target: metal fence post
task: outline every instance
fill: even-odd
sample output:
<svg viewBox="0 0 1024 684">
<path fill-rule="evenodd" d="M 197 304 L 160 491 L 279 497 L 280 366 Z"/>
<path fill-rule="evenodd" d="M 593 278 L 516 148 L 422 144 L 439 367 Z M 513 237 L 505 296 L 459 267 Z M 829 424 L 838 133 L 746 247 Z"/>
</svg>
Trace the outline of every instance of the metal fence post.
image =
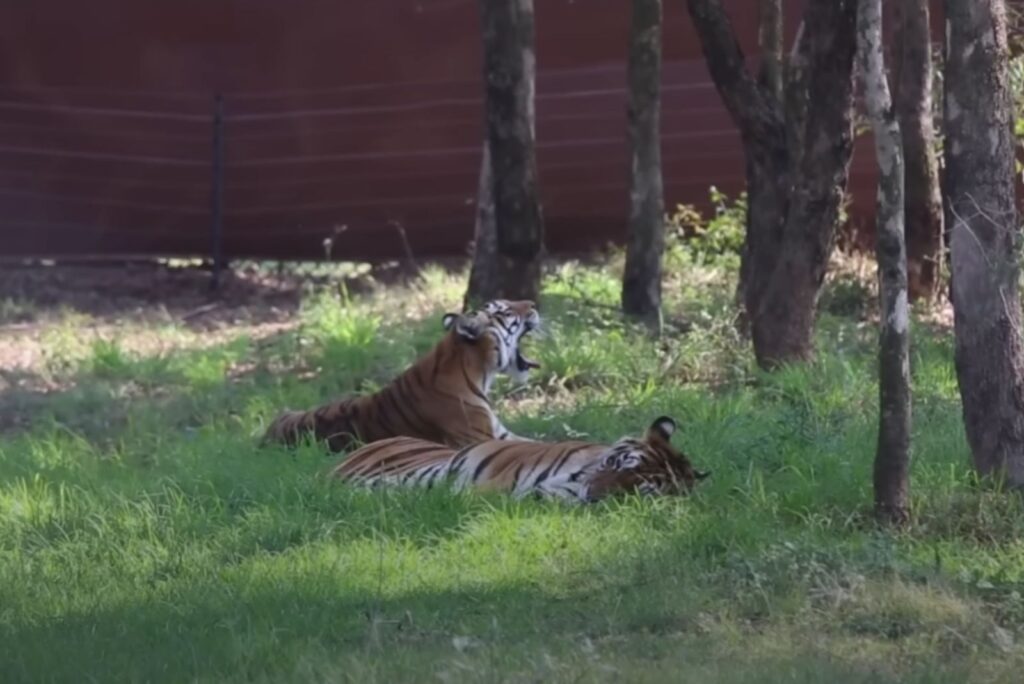
<svg viewBox="0 0 1024 684">
<path fill-rule="evenodd" d="M 222 269 L 224 265 L 223 250 L 223 205 L 224 183 L 224 103 L 222 94 L 217 93 L 214 100 L 213 133 L 212 183 L 211 204 L 211 230 L 212 272 L 211 289 L 215 290 L 219 288 Z"/>
</svg>

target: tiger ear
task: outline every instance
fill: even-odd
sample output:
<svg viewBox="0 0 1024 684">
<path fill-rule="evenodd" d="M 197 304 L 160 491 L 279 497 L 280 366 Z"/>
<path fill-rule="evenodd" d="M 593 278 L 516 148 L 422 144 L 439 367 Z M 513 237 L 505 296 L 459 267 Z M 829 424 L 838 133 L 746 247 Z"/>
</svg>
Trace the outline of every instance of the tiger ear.
<svg viewBox="0 0 1024 684">
<path fill-rule="evenodd" d="M 671 418 L 666 416 L 662 416 L 654 420 L 648 431 L 648 438 L 657 437 L 664 441 L 669 442 L 677 427 L 676 422 Z"/>
<path fill-rule="evenodd" d="M 469 341 L 474 341 L 478 339 L 483 331 L 483 327 L 476 315 L 447 313 L 443 318 L 443 325 L 446 330 L 450 330 L 454 327 L 456 334 L 460 337 Z"/>
</svg>

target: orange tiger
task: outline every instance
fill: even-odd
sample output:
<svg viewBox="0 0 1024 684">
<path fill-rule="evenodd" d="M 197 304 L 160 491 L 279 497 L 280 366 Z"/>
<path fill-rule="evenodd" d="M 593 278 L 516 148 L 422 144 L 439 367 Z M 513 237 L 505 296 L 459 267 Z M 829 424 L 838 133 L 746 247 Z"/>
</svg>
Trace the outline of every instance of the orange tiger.
<svg viewBox="0 0 1024 684">
<path fill-rule="evenodd" d="M 329 476 L 364 485 L 431 486 L 449 484 L 456 490 L 472 488 L 507 492 L 519 498 L 528 495 L 582 502 L 593 502 L 618 493 L 633 492 L 648 495 L 686 494 L 711 473 L 696 471 L 687 457 L 670 442 L 677 425 L 671 418 L 662 416 L 654 421 L 642 439 L 625 437 L 610 445 L 576 441 L 545 443 L 512 440 L 490 441 L 456 450 L 436 443 L 405 437 L 393 438 L 366 445 L 353 453 L 331 471 Z"/>
<path fill-rule="evenodd" d="M 455 447 L 496 439 L 506 439 L 513 436 L 501 423 L 488 400 L 488 394 L 497 373 L 506 374 L 518 382 L 525 382 L 529 371 L 540 366 L 522 354 L 520 346 L 523 337 L 540 326 L 540 318 L 533 301 L 494 300 L 478 311 L 443 316 L 443 326 L 448 332 L 433 350 L 375 394 L 344 398 L 308 411 L 287 411 L 272 421 L 263 438 L 263 443 L 295 444 L 308 433 L 325 442 L 332 451 L 344 451 L 356 441 L 366 443 L 397 436 L 416 437 Z"/>
</svg>

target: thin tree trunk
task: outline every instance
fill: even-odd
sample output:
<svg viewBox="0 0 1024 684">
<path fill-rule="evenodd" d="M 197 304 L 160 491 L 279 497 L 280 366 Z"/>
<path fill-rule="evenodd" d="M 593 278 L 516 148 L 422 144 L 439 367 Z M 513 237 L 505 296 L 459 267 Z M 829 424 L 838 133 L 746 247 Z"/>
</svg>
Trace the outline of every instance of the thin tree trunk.
<svg viewBox="0 0 1024 684">
<path fill-rule="evenodd" d="M 909 479 L 911 408 L 909 356 L 909 319 L 907 285 L 907 258 L 904 237 L 904 173 L 901 131 L 889 92 L 884 63 L 882 43 L 882 0 L 860 0 L 858 15 L 858 35 L 866 105 L 873 129 L 879 172 L 876 223 L 880 310 L 879 366 L 879 433 L 874 465 L 874 495 L 876 516 L 884 522 L 900 525 L 909 520 Z"/>
<path fill-rule="evenodd" d="M 487 293 L 496 292 L 500 289 L 497 283 L 493 282 L 497 273 L 493 266 L 497 259 L 497 238 L 495 220 L 493 193 L 493 178 L 489 146 L 486 140 L 482 143 L 482 151 L 477 198 L 477 208 L 474 235 L 473 258 L 467 291 L 464 300 L 464 309 L 467 310 L 488 300 Z"/>
<path fill-rule="evenodd" d="M 853 68 L 856 48 L 856 0 L 807 0 L 800 39 L 785 70 L 787 79 L 781 99 L 772 85 L 773 78 L 762 73 L 762 85 L 748 74 L 735 34 L 719 0 L 688 0 L 688 9 L 700 40 L 712 80 L 740 131 L 745 149 L 748 193 L 747 237 L 741 268 L 743 298 L 758 362 L 764 369 L 811 356 L 816 303 L 834 241 L 839 207 L 846 185 L 852 142 Z M 774 43 L 774 28 L 762 26 L 761 35 L 768 45 Z M 768 2 L 764 20 L 774 19 Z"/>
<path fill-rule="evenodd" d="M 1020 234 L 1015 203 L 1013 113 L 1009 84 L 1006 9 L 1002 0 L 946 0 L 947 42 L 945 85 L 946 220 L 951 229 L 952 284 L 956 343 L 955 358 L 967 436 L 976 469 L 981 475 L 1003 478 L 1013 487 L 1024 486 L 1024 349 L 1021 338 L 1021 313 L 1018 289 Z"/>
<path fill-rule="evenodd" d="M 533 0 L 480 0 L 483 35 L 487 141 L 490 149 L 497 250 L 493 262 L 488 267 L 492 272 L 488 282 L 494 288 L 473 294 L 482 299 L 504 298 L 537 300 L 539 295 L 544 234 L 542 215 L 538 198 L 534 132 L 534 87 L 535 69 Z"/>
<path fill-rule="evenodd" d="M 664 244 L 664 212 L 660 146 L 660 113 L 661 32 L 662 0 L 633 0 L 628 65 L 629 98 L 628 129 L 632 152 L 629 225 L 622 295 L 622 306 L 625 313 L 640 319 L 659 332 L 661 327 L 661 285 Z"/>
<path fill-rule="evenodd" d="M 909 293 L 911 301 L 934 298 L 938 293 L 943 252 L 943 216 L 933 118 L 932 88 L 933 70 L 928 0 L 898 0 L 895 4 L 893 47 L 894 64 L 893 79 L 895 106 L 902 135 L 905 165 L 905 221 L 908 262 Z"/>
</svg>

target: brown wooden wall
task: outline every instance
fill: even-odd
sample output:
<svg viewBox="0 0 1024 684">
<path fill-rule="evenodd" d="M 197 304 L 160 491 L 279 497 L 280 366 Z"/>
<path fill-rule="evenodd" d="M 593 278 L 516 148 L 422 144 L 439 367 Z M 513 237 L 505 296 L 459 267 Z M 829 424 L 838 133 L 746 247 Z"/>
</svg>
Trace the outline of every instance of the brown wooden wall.
<svg viewBox="0 0 1024 684">
<path fill-rule="evenodd" d="M 230 257 L 293 258 L 323 256 L 323 240 L 339 226 L 348 227 L 335 241 L 335 258 L 380 260 L 404 253 L 392 220 L 402 223 L 417 256 L 463 254 L 471 237 L 482 134 L 480 37 L 476 0 L 13 0 L 0 4 L 0 256 L 139 255 L 200 255 L 209 253 L 213 98 L 219 91 L 225 97 L 225 254 Z M 622 0 L 536 0 L 538 42 L 537 130 L 541 190 L 551 251 L 577 251 L 621 239 L 627 210 L 624 69 L 629 3 Z M 709 79 L 682 0 L 666 1 L 663 119 L 664 168 L 668 202 L 703 202 L 712 183 L 732 193 L 742 188 L 743 163 L 737 135 Z M 852 172 L 857 211 L 870 211 L 873 195 L 872 159 L 862 144 Z M 753 51 L 757 4 L 752 0 L 726 0 L 743 44 Z"/>
</svg>

